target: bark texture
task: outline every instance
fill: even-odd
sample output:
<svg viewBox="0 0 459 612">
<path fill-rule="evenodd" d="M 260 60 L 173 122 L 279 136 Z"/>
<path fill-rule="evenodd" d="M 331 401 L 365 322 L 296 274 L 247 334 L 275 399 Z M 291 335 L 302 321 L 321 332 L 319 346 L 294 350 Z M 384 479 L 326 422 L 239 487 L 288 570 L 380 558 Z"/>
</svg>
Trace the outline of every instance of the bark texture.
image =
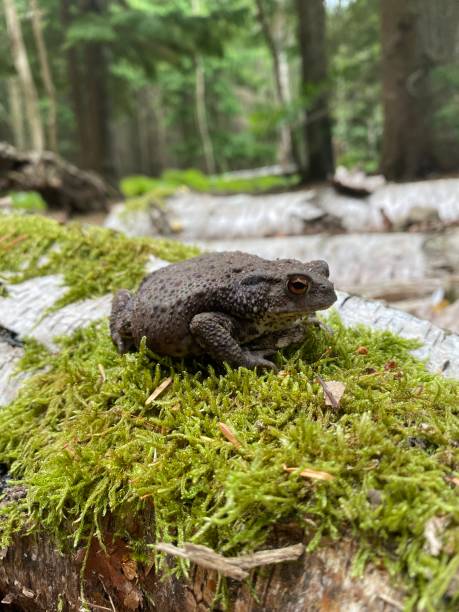
<svg viewBox="0 0 459 612">
<path fill-rule="evenodd" d="M 116 198 L 116 193 L 97 175 L 83 171 L 50 152 L 45 152 L 40 154 L 30 153 L 21 153 L 11 146 L 5 143 L 0 143 L 0 193 L 18 190 L 23 191 L 37 191 L 51 208 L 59 209 L 69 213 L 96 211 L 107 211 L 110 199 Z"/>
<path fill-rule="evenodd" d="M 368 567 L 363 577 L 359 579 L 351 578 L 351 562 L 357 548 L 352 541 L 345 539 L 337 544 L 326 544 L 312 554 L 305 554 L 298 561 L 270 566 L 254 575 L 254 589 L 250 590 L 245 584 L 230 580 L 230 598 L 234 612 L 318 612 L 323 610 L 365 612 L 389 612 L 401 609 L 402 592 L 390 586 L 387 575 L 374 567 Z M 222 610 L 219 606 L 211 608 L 217 587 L 218 575 L 214 572 L 193 565 L 189 580 L 169 577 L 165 580 L 151 568 L 137 566 L 130 558 L 130 552 L 121 540 L 113 540 L 108 543 L 106 553 L 95 543 L 90 548 L 86 563 L 84 597 L 90 609 L 116 610 L 120 612 L 139 610 L 170 612 L 204 612 L 211 609 Z M 0 595 L 24 611 L 30 612 L 59 610 L 79 610 L 83 602 L 79 574 L 86 551 L 80 550 L 72 554 L 60 554 L 48 537 L 42 535 L 18 538 L 10 548 L 2 553 L 3 559 L 0 563 Z M 288 542 L 290 536 L 283 534 L 280 539 Z"/>
</svg>

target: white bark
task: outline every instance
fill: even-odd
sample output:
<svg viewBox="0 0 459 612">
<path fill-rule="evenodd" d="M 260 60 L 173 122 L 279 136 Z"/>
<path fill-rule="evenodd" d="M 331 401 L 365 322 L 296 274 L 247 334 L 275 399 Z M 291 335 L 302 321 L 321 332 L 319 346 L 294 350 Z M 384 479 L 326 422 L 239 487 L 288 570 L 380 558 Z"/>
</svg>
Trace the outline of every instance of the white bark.
<svg viewBox="0 0 459 612">
<path fill-rule="evenodd" d="M 37 93 L 31 72 L 26 49 L 23 38 L 20 24 L 14 2 L 14 0 L 3 0 L 8 33 L 9 35 L 14 63 L 22 87 L 32 147 L 35 151 L 42 152 L 44 148 L 44 140 L 42 123 L 39 110 Z"/>
</svg>

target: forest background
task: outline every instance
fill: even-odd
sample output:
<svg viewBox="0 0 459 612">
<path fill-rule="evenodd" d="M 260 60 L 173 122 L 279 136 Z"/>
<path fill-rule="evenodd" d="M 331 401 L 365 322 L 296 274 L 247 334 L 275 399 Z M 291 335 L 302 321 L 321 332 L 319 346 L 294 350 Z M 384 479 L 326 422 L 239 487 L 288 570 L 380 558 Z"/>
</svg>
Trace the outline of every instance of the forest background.
<svg viewBox="0 0 459 612">
<path fill-rule="evenodd" d="M 192 168 L 212 174 L 279 163 L 287 169 L 295 165 L 304 180 L 321 180 L 332 174 L 337 164 L 373 172 L 380 170 L 390 179 L 413 179 L 459 169 L 459 2 L 453 0 L 186 0 L 1 0 L 4 9 L 0 16 L 0 138 L 23 150 L 53 150 L 83 168 L 97 171 L 115 184 L 122 176 L 136 174 L 158 176 L 167 168 Z"/>
</svg>

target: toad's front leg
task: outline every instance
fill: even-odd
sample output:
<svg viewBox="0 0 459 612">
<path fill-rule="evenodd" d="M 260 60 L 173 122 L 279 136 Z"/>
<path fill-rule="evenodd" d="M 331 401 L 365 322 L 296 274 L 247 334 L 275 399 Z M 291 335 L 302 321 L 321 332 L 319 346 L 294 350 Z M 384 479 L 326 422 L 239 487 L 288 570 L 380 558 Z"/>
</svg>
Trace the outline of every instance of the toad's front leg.
<svg viewBox="0 0 459 612">
<path fill-rule="evenodd" d="M 210 312 L 197 314 L 191 321 L 190 326 L 190 332 L 202 349 L 213 358 L 220 361 L 225 361 L 234 367 L 242 366 L 251 369 L 257 368 L 270 369 L 277 369 L 274 363 L 264 358 L 260 355 L 240 346 L 235 337 L 236 321 L 231 317 L 222 313 Z"/>
</svg>

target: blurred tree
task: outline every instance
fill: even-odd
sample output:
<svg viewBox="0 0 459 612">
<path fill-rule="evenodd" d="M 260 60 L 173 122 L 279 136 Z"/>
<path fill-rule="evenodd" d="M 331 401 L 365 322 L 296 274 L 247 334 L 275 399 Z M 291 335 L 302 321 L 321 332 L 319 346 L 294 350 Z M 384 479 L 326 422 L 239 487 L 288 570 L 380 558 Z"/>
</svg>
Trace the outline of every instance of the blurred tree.
<svg viewBox="0 0 459 612">
<path fill-rule="evenodd" d="M 57 153 L 58 149 L 57 105 L 56 94 L 45 42 L 43 34 L 42 13 L 37 0 L 29 0 L 29 4 L 31 12 L 32 25 L 38 56 L 42 82 L 48 98 L 48 115 L 47 119 L 48 135 L 48 148 Z"/>
<path fill-rule="evenodd" d="M 8 99 L 10 122 L 13 135 L 14 143 L 19 150 L 24 150 L 26 145 L 24 122 L 23 106 L 19 83 L 17 77 L 9 77 L 7 80 Z"/>
<path fill-rule="evenodd" d="M 324 180 L 334 171 L 331 124 L 328 105 L 329 91 L 329 84 L 327 68 L 325 25 L 326 17 L 324 0 L 296 0 L 296 5 L 298 20 L 299 47 L 301 56 L 302 94 L 306 108 L 304 124 L 304 137 L 307 153 L 307 162 L 300 171 L 304 180 Z"/>
<path fill-rule="evenodd" d="M 375 172 L 378 168 L 382 137 L 383 126 L 381 96 L 381 59 L 379 4 L 381 0 L 354 0 L 349 3 L 337 4 L 331 8 L 327 16 L 327 27 L 330 62 L 330 74 L 332 89 L 330 100 L 333 118 L 334 146 L 337 164 L 353 167 L 357 166 L 368 172 Z"/>
<path fill-rule="evenodd" d="M 38 105 L 38 99 L 35 85 L 30 68 L 29 60 L 23 38 L 22 31 L 15 5 L 13 0 L 3 0 L 7 29 L 11 47 L 11 51 L 19 82 L 21 84 L 29 131 L 30 143 L 33 149 L 40 152 L 44 150 L 44 138 L 42 122 Z M 18 117 L 20 111 L 13 84 L 13 89 L 10 89 L 10 100 L 13 106 L 12 114 Z M 20 136 L 19 124 L 15 124 L 19 140 Z"/>
<path fill-rule="evenodd" d="M 434 168 L 432 130 L 432 103 L 429 80 L 429 65 L 421 45 L 417 30 L 419 15 L 419 8 L 418 0 L 381 0 L 381 26 L 382 48 L 384 129 L 381 164 L 381 170 L 388 179 L 396 180 L 415 178 L 423 176 Z"/>
<path fill-rule="evenodd" d="M 441 170 L 443 165 L 437 153 L 435 117 L 439 102 L 435 95 L 432 79 L 433 71 L 457 52 L 459 8 L 458 0 L 408 0 L 401 2 L 394 0 L 381 0 L 381 22 L 383 82 L 384 132 L 381 162 L 381 170 L 387 178 L 394 180 L 405 180 L 423 177 L 431 172 Z"/>
<path fill-rule="evenodd" d="M 214 151 L 209 129 L 208 115 L 206 105 L 206 84 L 204 64 L 204 58 L 199 52 L 194 57 L 195 65 L 195 92 L 196 112 L 197 122 L 202 142 L 202 146 L 205 162 L 206 172 L 210 174 L 214 174 L 216 169 Z M 199 15 L 201 10 L 201 0 L 191 0 L 193 13 Z"/>
<path fill-rule="evenodd" d="M 61 19 L 66 32 L 67 66 L 72 102 L 75 114 L 79 151 L 79 166 L 93 170 L 110 179 L 114 174 L 110 133 L 110 98 L 107 85 L 108 75 L 107 43 L 112 41 L 114 34 L 110 24 L 106 0 L 61 0 Z"/>
<path fill-rule="evenodd" d="M 285 110 L 292 102 L 292 95 L 290 79 L 290 70 L 286 47 L 287 46 L 288 30 L 287 19 L 289 11 L 288 2 L 276 0 L 272 3 L 267 0 L 256 0 L 257 16 L 268 49 L 271 55 L 276 95 L 279 108 Z M 292 126 L 284 117 L 279 126 L 280 135 L 277 159 L 281 166 L 287 166 L 293 162 L 300 166 L 300 161 L 296 143 L 296 138 Z"/>
</svg>

